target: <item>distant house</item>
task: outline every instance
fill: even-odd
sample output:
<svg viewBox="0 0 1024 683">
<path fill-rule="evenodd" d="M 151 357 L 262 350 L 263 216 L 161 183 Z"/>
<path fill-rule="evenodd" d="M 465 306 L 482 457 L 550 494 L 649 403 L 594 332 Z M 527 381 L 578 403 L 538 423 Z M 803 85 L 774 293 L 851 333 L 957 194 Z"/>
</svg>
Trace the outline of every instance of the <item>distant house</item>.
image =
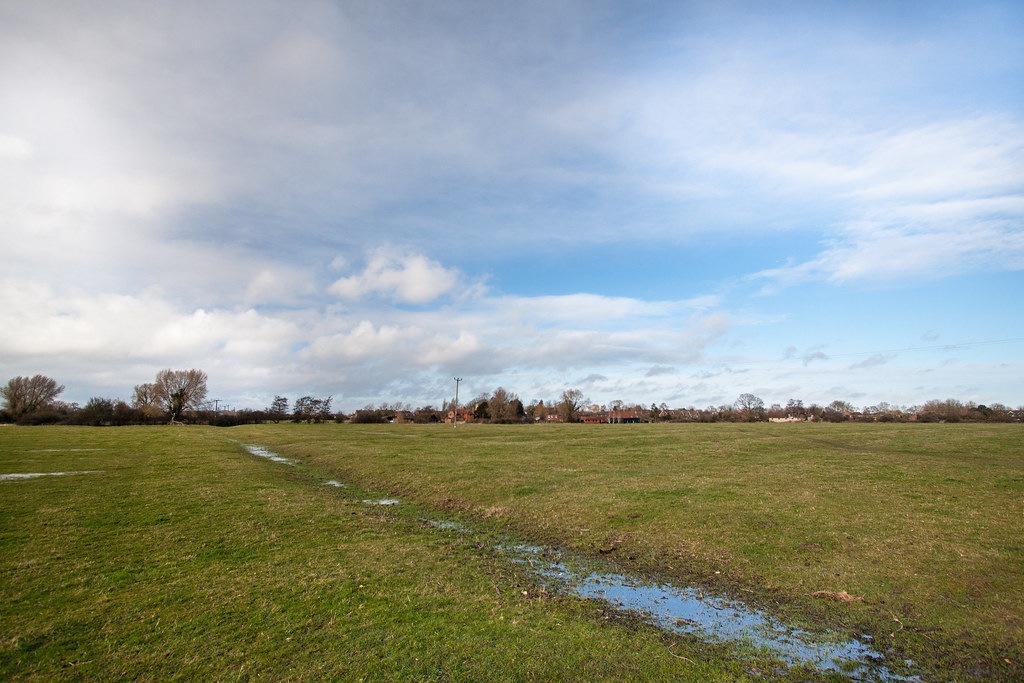
<svg viewBox="0 0 1024 683">
<path fill-rule="evenodd" d="M 456 410 L 453 409 L 449 410 L 444 418 L 444 422 L 448 424 L 454 424 L 457 416 L 458 422 L 474 422 L 474 410 L 471 408 L 460 408 Z"/>
<path fill-rule="evenodd" d="M 615 424 L 638 423 L 646 421 L 644 416 L 638 410 L 613 410 L 608 413 L 608 422 Z"/>
<path fill-rule="evenodd" d="M 600 424 L 609 422 L 608 413 L 604 412 L 599 412 L 587 411 L 579 414 L 579 421 L 583 423 L 596 424 Z"/>
</svg>

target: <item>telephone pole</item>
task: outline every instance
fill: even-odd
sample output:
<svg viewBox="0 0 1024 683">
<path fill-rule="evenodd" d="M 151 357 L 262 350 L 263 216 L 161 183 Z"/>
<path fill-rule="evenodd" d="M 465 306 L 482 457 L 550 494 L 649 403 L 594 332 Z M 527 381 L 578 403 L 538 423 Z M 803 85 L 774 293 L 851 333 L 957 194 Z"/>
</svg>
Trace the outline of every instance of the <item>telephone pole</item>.
<svg viewBox="0 0 1024 683">
<path fill-rule="evenodd" d="M 459 387 L 459 383 L 462 381 L 462 377 L 453 377 L 456 384 L 455 402 L 453 414 L 453 428 L 457 427 L 458 415 L 458 407 L 459 403 L 458 399 Z"/>
</svg>

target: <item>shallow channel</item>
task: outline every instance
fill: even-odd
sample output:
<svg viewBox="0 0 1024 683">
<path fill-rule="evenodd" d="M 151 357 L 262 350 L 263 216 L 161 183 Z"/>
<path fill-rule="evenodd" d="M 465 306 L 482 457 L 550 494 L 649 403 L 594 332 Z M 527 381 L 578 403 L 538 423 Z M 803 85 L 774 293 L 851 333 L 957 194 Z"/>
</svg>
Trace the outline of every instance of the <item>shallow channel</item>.
<svg viewBox="0 0 1024 683">
<path fill-rule="evenodd" d="M 814 633 L 785 624 L 764 612 L 753 608 L 739 600 L 711 593 L 698 586 L 678 586 L 668 583 L 649 582 L 635 576 L 597 570 L 586 558 L 562 549 L 504 541 L 494 547 L 513 561 L 528 565 L 537 577 L 550 583 L 551 590 L 602 601 L 617 611 L 634 614 L 650 624 L 672 632 L 690 634 L 710 642 L 746 645 L 769 654 L 793 666 L 807 666 L 821 671 L 836 672 L 853 680 L 876 681 L 919 681 L 919 677 L 899 675 L 884 665 L 884 655 L 875 649 L 870 635 L 851 639 L 828 633 Z M 439 531 L 460 534 L 483 534 L 459 521 L 429 519 L 424 524 Z M 255 455 L 291 465 L 295 463 L 261 447 L 246 445 L 246 450 Z M 399 505 L 402 501 L 392 498 L 361 500 L 366 505 Z M 323 484 L 344 488 L 345 484 L 331 480 Z"/>
<path fill-rule="evenodd" d="M 294 462 L 287 458 L 281 456 L 261 446 L 255 445 L 245 445 L 246 449 L 250 454 L 276 462 L 294 466 Z"/>
<path fill-rule="evenodd" d="M 551 589 L 590 599 L 602 600 L 618 611 L 633 614 L 660 628 L 678 633 L 691 634 L 710 642 L 744 644 L 778 658 L 792 666 L 804 665 L 818 670 L 836 672 L 855 680 L 878 681 L 919 681 L 919 678 L 898 675 L 883 664 L 884 656 L 872 647 L 872 636 L 850 639 L 833 634 L 812 633 L 786 624 L 735 599 L 713 594 L 698 586 L 683 587 L 667 583 L 650 582 L 635 576 L 594 570 L 587 559 L 563 549 L 524 544 L 503 543 L 496 548 L 514 561 L 528 564 L 537 576 L 552 582 Z M 477 533 L 459 522 L 430 520 L 428 524 L 436 528 L 461 533 Z"/>
<path fill-rule="evenodd" d="M 66 472 L 29 473 L 20 473 L 0 474 L 0 481 L 28 479 L 52 476 L 66 476 L 99 473 L 102 471 L 70 471 Z"/>
</svg>

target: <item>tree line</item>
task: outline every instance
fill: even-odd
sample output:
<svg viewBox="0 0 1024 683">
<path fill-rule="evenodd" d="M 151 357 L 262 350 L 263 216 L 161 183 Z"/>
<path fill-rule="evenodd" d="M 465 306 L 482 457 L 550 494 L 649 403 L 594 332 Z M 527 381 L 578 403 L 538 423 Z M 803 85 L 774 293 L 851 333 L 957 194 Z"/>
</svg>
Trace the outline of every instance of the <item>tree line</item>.
<svg viewBox="0 0 1024 683">
<path fill-rule="evenodd" d="M 153 382 L 135 385 L 131 405 L 120 399 L 93 397 L 83 406 L 58 400 L 65 387 L 52 378 L 41 375 L 11 378 L 0 390 L 3 406 L 0 410 L 0 422 L 29 425 L 54 424 L 114 426 L 205 421 L 204 409 L 207 392 L 207 374 L 198 369 L 182 370 L 164 369 L 158 372 Z"/>
<path fill-rule="evenodd" d="M 301 396 L 292 401 L 278 394 L 267 408 L 219 411 L 207 401 L 207 374 L 199 369 L 181 370 L 164 369 L 157 373 L 154 381 L 134 386 L 131 402 L 94 396 L 83 406 L 58 400 L 65 387 L 49 376 L 15 377 L 0 388 L 0 422 L 23 424 L 59 424 L 105 426 L 198 423 L 222 426 L 286 421 L 310 423 L 347 422 L 367 424 L 397 422 L 430 423 L 465 421 L 495 423 L 582 422 L 759 422 L 767 421 L 888 422 L 1024 422 L 1024 406 L 1013 409 L 999 403 L 981 404 L 953 399 L 933 400 L 914 406 L 896 406 L 884 402 L 859 408 L 839 399 L 824 406 L 792 398 L 785 404 L 766 406 L 761 398 L 751 393 L 743 393 L 733 402 L 716 406 L 673 408 L 664 403 L 645 406 L 620 400 L 600 405 L 591 403 L 579 389 L 569 388 L 554 400 L 535 400 L 526 404 L 514 393 L 501 387 L 456 405 L 454 400 L 416 408 L 400 402 L 369 405 L 350 414 L 333 410 L 332 397 Z"/>
</svg>

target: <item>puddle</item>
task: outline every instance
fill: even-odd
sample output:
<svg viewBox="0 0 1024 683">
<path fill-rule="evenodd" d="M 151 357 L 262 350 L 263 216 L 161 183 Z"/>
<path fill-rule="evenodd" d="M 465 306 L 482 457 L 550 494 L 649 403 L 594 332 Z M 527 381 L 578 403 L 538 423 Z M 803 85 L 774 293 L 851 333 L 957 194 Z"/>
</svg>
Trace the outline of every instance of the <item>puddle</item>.
<svg viewBox="0 0 1024 683">
<path fill-rule="evenodd" d="M 341 482 L 334 480 L 330 480 L 323 483 L 322 485 L 326 486 L 330 486 L 338 488 L 347 488 L 347 485 Z"/>
<path fill-rule="evenodd" d="M 586 560 L 558 549 L 525 543 L 501 543 L 495 547 L 514 561 L 529 564 L 536 575 L 550 582 L 549 589 L 585 598 L 603 600 L 617 610 L 632 613 L 660 628 L 678 633 L 691 634 L 710 642 L 732 643 L 741 642 L 769 653 L 793 666 L 805 665 L 819 670 L 838 673 L 854 680 L 919 681 L 917 677 L 902 677 L 883 665 L 884 656 L 872 647 L 870 635 L 854 640 L 814 633 L 786 625 L 767 614 L 727 597 L 710 594 L 698 587 L 682 587 L 664 583 L 650 583 L 636 577 L 613 573 L 602 573 L 588 569 Z M 460 522 L 425 520 L 426 525 L 440 530 L 467 533 L 477 533 Z"/>
<path fill-rule="evenodd" d="M 285 458 L 263 447 L 256 445 L 245 445 L 246 450 L 251 454 L 260 457 L 276 462 L 290 465 L 294 465 L 293 461 L 287 458 Z"/>
<path fill-rule="evenodd" d="M 766 652 L 794 666 L 807 666 L 822 671 L 837 673 L 854 680 L 903 681 L 917 682 L 920 678 L 899 676 L 883 664 L 884 656 L 873 647 L 870 636 L 852 639 L 841 638 L 834 634 L 814 633 L 784 624 L 766 613 L 724 596 L 710 594 L 697 587 L 682 587 L 664 583 L 650 583 L 636 577 L 613 573 L 602 573 L 589 568 L 584 557 L 570 556 L 567 551 L 536 545 L 509 542 L 496 545 L 496 549 L 518 562 L 528 564 L 539 577 L 551 583 L 554 590 L 589 599 L 601 599 L 618 610 L 634 613 L 653 625 L 673 632 L 691 634 L 711 642 L 743 643 Z M 442 520 L 421 520 L 427 527 L 463 534 L 476 534 L 475 530 L 459 522 Z M 288 464 L 295 463 L 259 446 L 245 445 L 253 455 Z M 361 500 L 366 505 L 387 506 L 399 505 L 401 500 L 393 498 Z M 343 482 L 331 480 L 322 484 L 347 489 Z M 46 475 L 0 475 L 24 477 Z"/>
<path fill-rule="evenodd" d="M 473 530 L 460 522 L 446 521 L 422 520 L 426 525 L 443 531 L 453 531 L 459 533 L 472 533 Z"/>
<path fill-rule="evenodd" d="M 0 481 L 7 480 L 16 480 L 36 478 L 50 476 L 63 476 L 99 473 L 103 471 L 71 471 L 67 472 L 33 473 L 22 473 L 0 474 Z"/>
<path fill-rule="evenodd" d="M 527 562 L 538 575 L 555 583 L 555 588 L 585 598 L 604 600 L 617 609 L 630 612 L 661 628 L 679 633 L 693 634 L 708 640 L 723 642 L 742 642 L 768 652 L 791 665 L 805 665 L 820 670 L 840 673 L 855 680 L 918 681 L 916 677 L 899 676 L 880 663 L 885 657 L 872 647 L 870 636 L 849 640 L 813 633 L 784 624 L 765 613 L 732 599 L 708 594 L 698 587 L 682 587 L 661 583 L 651 584 L 636 577 L 586 570 L 585 562 L 573 560 L 572 566 L 584 568 L 576 571 L 561 561 L 561 552 L 532 545 L 503 545 L 498 548 L 520 562 Z"/>
</svg>

